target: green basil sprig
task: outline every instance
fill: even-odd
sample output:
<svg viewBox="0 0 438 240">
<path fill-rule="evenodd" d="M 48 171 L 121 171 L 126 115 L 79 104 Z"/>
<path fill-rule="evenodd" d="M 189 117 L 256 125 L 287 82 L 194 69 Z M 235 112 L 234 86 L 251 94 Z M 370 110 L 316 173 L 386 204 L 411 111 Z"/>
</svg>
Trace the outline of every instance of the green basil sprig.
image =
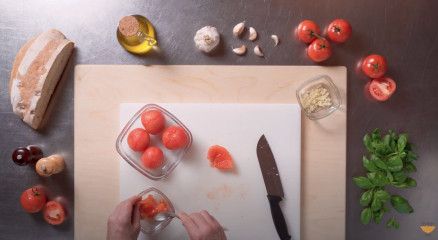
<svg viewBox="0 0 438 240">
<path fill-rule="evenodd" d="M 380 223 L 384 214 L 390 212 L 390 209 L 384 205 L 389 201 L 396 211 L 402 213 L 412 213 L 413 209 L 407 200 L 400 196 L 396 195 L 391 196 L 389 192 L 384 189 L 388 185 L 404 188 L 411 188 L 417 185 L 416 181 L 412 178 L 408 176 L 409 173 L 418 171 L 413 163 L 418 160 L 418 156 L 413 152 L 415 146 L 408 142 L 409 135 L 405 133 L 397 135 L 394 131 L 389 130 L 388 134 L 382 138 L 379 127 L 370 134 L 366 134 L 363 139 L 364 144 L 369 153 L 369 156 L 363 156 L 362 161 L 364 167 L 367 171 L 366 176 L 353 177 L 353 180 L 356 185 L 364 190 L 361 195 L 359 202 L 364 208 L 361 213 L 360 219 L 362 223 L 366 225 L 373 219 L 376 224 Z M 387 228 L 393 227 L 399 229 L 399 223 L 392 217 L 386 223 Z"/>
</svg>

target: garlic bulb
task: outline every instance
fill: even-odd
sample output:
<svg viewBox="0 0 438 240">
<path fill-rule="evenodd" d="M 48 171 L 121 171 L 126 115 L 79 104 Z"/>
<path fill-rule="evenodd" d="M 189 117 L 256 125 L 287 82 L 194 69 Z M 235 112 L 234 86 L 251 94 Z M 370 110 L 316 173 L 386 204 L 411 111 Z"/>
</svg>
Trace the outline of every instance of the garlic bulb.
<svg viewBox="0 0 438 240">
<path fill-rule="evenodd" d="M 257 34 L 256 30 L 252 27 L 250 27 L 249 29 L 250 37 L 249 35 L 249 40 L 253 41 L 257 38 Z"/>
<path fill-rule="evenodd" d="M 240 23 L 238 23 L 233 29 L 233 33 L 235 37 L 236 35 L 236 37 L 240 35 L 243 31 L 245 27 L 245 21 L 244 21 Z"/>
<path fill-rule="evenodd" d="M 240 46 L 242 47 L 237 48 L 233 48 L 233 52 L 238 55 L 242 55 L 246 52 L 246 48 L 245 45 Z"/>
<path fill-rule="evenodd" d="M 220 40 L 220 36 L 216 28 L 210 26 L 206 26 L 197 31 L 197 32 L 194 38 L 195 43 L 198 49 L 202 51 L 207 53 L 211 51 L 219 44 Z"/>
<path fill-rule="evenodd" d="M 273 39 L 275 44 L 274 46 L 277 46 L 279 42 L 279 37 L 276 35 L 271 35 L 271 39 Z"/>
<path fill-rule="evenodd" d="M 258 56 L 260 57 L 264 57 L 264 55 L 261 50 L 259 46 L 260 45 L 256 45 L 254 49 L 254 53 Z"/>
</svg>

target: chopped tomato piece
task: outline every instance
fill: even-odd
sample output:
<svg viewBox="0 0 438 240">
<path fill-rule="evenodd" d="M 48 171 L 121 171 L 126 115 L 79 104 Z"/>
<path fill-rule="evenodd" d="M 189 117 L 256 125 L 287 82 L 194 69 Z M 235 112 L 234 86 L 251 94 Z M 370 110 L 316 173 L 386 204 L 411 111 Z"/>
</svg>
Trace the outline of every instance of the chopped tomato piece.
<svg viewBox="0 0 438 240">
<path fill-rule="evenodd" d="M 215 146 L 210 147 L 208 151 L 207 157 L 210 161 L 211 162 L 211 166 L 220 169 L 228 169 L 233 167 L 233 161 L 231 156 L 227 150 L 223 147 L 218 145 L 213 145 Z"/>
<path fill-rule="evenodd" d="M 155 198 L 151 195 L 148 195 L 148 197 L 142 200 L 137 204 L 139 204 L 140 216 L 142 220 L 153 217 L 160 212 L 164 212 L 169 211 L 169 209 L 166 203 L 163 199 L 158 200 L 158 204 Z"/>
</svg>

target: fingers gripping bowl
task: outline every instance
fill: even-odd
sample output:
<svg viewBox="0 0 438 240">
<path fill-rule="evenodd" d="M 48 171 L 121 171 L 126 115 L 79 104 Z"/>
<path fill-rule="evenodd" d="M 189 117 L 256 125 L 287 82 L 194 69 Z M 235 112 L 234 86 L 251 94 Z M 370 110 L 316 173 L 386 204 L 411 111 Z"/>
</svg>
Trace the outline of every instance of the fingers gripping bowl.
<svg viewBox="0 0 438 240">
<path fill-rule="evenodd" d="M 190 149 L 192 142 L 192 135 L 188 128 L 176 117 L 170 112 L 156 104 L 147 104 L 138 111 L 127 123 L 119 135 L 116 141 L 116 148 L 121 157 L 136 170 L 145 176 L 153 180 L 158 180 L 162 179 L 172 172 L 182 159 L 186 152 Z M 161 112 L 164 117 L 164 129 L 157 133 L 150 134 L 147 144 L 137 144 L 135 149 L 132 148 L 133 144 L 128 141 L 133 139 L 129 133 L 139 131 L 135 129 L 144 129 L 144 125 L 146 125 L 146 132 L 148 124 L 144 124 L 144 114 L 152 111 L 156 111 Z M 166 145 L 168 139 L 162 139 L 171 136 L 176 136 L 176 139 L 172 139 L 170 140 L 181 141 L 182 137 L 184 144 L 180 144 L 178 148 L 174 149 L 170 148 Z M 176 128 L 180 130 L 178 135 L 167 134 L 168 129 L 174 129 Z M 136 149 L 139 145 L 143 145 L 147 149 Z M 151 159 L 155 162 L 152 164 L 148 164 Z M 149 166 L 154 166 L 153 168 Z M 135 138 L 139 139 L 143 138 Z"/>
</svg>

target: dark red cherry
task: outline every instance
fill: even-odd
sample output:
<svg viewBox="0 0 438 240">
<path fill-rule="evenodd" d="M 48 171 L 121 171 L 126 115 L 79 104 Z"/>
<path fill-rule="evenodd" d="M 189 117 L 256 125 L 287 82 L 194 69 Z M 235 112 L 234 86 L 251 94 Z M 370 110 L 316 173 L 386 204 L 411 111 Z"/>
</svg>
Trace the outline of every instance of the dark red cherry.
<svg viewBox="0 0 438 240">
<path fill-rule="evenodd" d="M 39 147 L 30 145 L 30 146 L 25 147 L 27 148 L 22 147 L 15 149 L 13 153 L 12 154 L 12 159 L 16 164 L 21 166 L 29 164 L 33 164 L 43 157 L 43 153 L 41 149 Z"/>
</svg>

